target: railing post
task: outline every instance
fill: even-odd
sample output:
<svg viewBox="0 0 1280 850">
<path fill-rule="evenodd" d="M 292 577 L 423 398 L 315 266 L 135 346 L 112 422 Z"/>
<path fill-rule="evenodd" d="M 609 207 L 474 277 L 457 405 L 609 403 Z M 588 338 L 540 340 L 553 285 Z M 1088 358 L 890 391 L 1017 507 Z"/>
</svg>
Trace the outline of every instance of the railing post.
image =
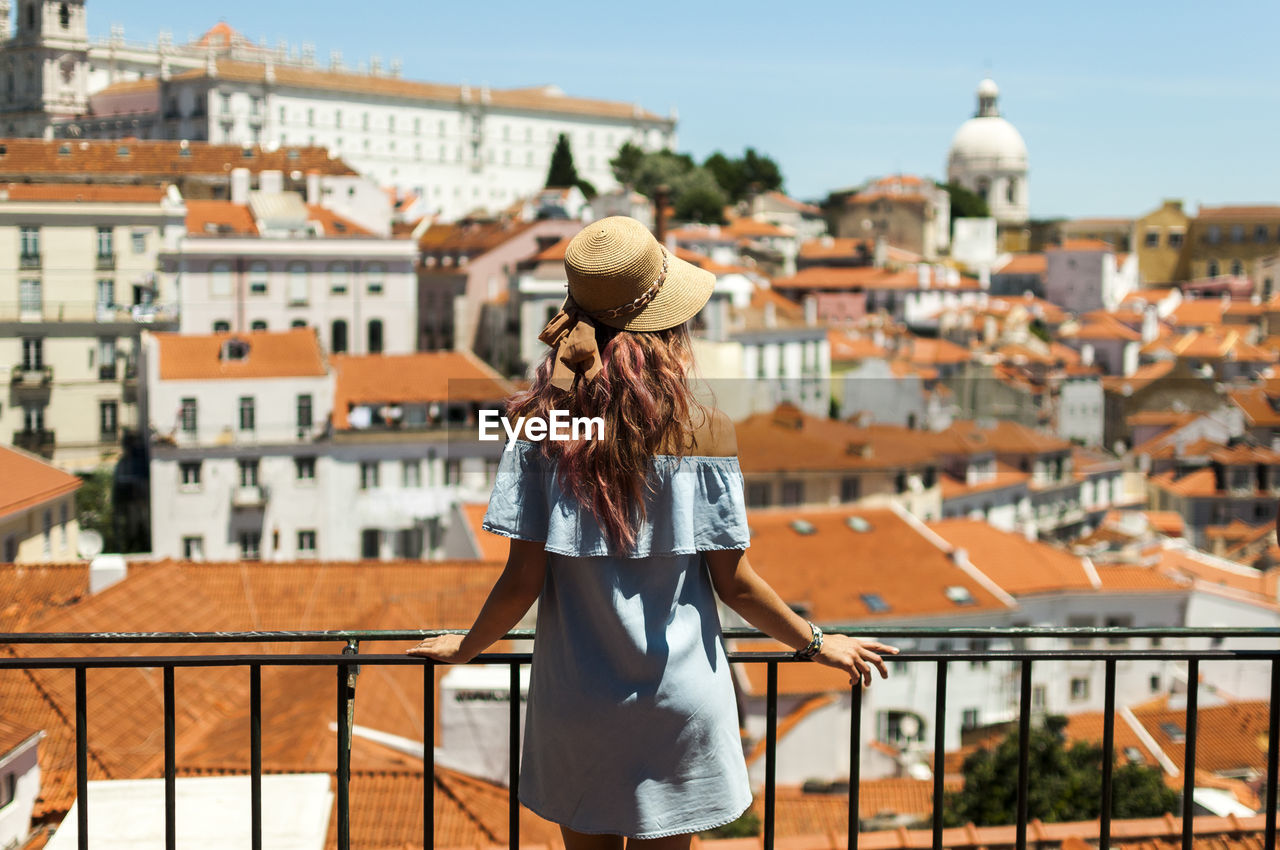
<svg viewBox="0 0 1280 850">
<path fill-rule="evenodd" d="M 354 694 L 358 666 L 342 661 L 337 666 L 337 850 L 350 850 L 350 757 L 354 711 Z M 358 640 L 349 640 L 342 652 L 343 656 L 355 655 L 358 651 Z"/>
<path fill-rule="evenodd" d="M 944 798 L 945 748 L 946 695 L 948 662 L 944 659 L 938 659 L 935 692 L 934 766 L 932 795 L 933 799 L 932 826 L 932 847 L 936 850 L 943 850 Z"/>
<path fill-rule="evenodd" d="M 88 850 L 88 793 L 87 789 L 88 775 L 86 668 L 82 666 L 75 669 L 75 700 L 76 744 L 76 779 L 78 804 L 77 809 L 77 841 L 79 850 Z"/>
<path fill-rule="evenodd" d="M 251 808 L 251 850 L 262 850 L 262 767 L 261 714 L 261 664 L 250 664 L 250 686 Z"/>
<path fill-rule="evenodd" d="M 1104 726 L 1102 752 L 1102 793 L 1098 850 L 1109 850 L 1112 807 L 1114 752 L 1114 727 L 1116 663 L 1115 659 L 1106 659 L 1105 664 L 1104 705 Z"/>
<path fill-rule="evenodd" d="M 1277 832 L 1276 816 L 1277 802 L 1277 786 L 1280 781 L 1280 706 L 1280 658 L 1273 658 L 1271 662 L 1271 678 L 1269 711 L 1267 773 L 1265 778 L 1267 789 L 1266 793 L 1265 838 L 1264 848 L 1276 848 Z"/>
<path fill-rule="evenodd" d="M 851 686 L 850 756 L 849 783 L 849 806 L 847 846 L 848 850 L 857 850 L 860 827 L 859 817 L 860 807 L 860 771 L 862 688 L 861 678 Z"/>
<path fill-rule="evenodd" d="M 176 850 L 176 746 L 174 667 L 170 665 L 164 667 L 163 674 L 164 708 L 164 756 L 165 816 L 165 850 Z"/>
<path fill-rule="evenodd" d="M 1015 850 L 1026 850 L 1026 834 L 1028 815 L 1028 802 L 1030 727 L 1032 683 L 1032 660 L 1023 658 L 1021 665 L 1020 709 L 1019 718 L 1019 753 Z"/>
<path fill-rule="evenodd" d="M 424 829 L 423 842 L 424 850 L 434 850 L 434 742 L 435 696 L 434 690 L 435 678 L 435 662 L 431 659 L 427 659 L 423 669 L 424 701 L 424 731 L 423 735 L 424 747 L 424 788 L 423 795 L 424 817 Z"/>
<path fill-rule="evenodd" d="M 509 837 L 509 850 L 519 850 L 520 840 L 519 805 L 518 794 L 519 789 L 520 701 L 520 664 L 513 661 L 510 665 L 509 694 Z"/>
<path fill-rule="evenodd" d="M 1184 759 L 1184 775 L 1182 809 L 1182 850 L 1192 850 L 1194 839 L 1194 820 L 1195 757 L 1197 733 L 1198 677 L 1198 659 L 1192 658 L 1188 660 L 1186 716 L 1185 723 L 1186 729 Z"/>
<path fill-rule="evenodd" d="M 773 850 L 774 846 L 776 791 L 777 698 L 777 661 L 767 661 L 766 722 L 765 812 L 763 831 L 763 850 Z"/>
</svg>

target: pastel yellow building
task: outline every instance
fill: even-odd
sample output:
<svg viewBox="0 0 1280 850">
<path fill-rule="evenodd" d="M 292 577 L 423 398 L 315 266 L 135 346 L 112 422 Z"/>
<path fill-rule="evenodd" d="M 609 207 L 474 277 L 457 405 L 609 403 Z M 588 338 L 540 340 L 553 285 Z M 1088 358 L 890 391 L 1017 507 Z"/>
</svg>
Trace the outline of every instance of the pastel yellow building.
<svg viewBox="0 0 1280 850">
<path fill-rule="evenodd" d="M 1132 246 L 1138 257 L 1138 270 L 1140 283 L 1145 284 L 1171 282 L 1179 279 L 1180 264 L 1186 248 L 1186 236 L 1190 218 L 1183 209 L 1182 200 L 1164 200 L 1160 207 L 1140 217 L 1134 222 Z"/>
<path fill-rule="evenodd" d="M 19 563 L 64 562 L 76 559 L 79 533 L 75 509 L 75 493 L 82 483 L 79 478 L 63 471 L 35 456 L 18 450 L 0 446 L 0 563 Z"/>
</svg>

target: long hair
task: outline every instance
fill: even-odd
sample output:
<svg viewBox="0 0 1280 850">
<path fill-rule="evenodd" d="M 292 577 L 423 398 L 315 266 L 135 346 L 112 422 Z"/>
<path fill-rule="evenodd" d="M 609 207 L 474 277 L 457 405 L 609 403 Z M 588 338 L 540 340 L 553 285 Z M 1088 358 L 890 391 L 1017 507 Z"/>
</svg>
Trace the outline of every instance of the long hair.
<svg viewBox="0 0 1280 850">
<path fill-rule="evenodd" d="M 513 395 L 507 402 L 508 417 L 549 417 L 551 410 L 566 410 L 570 417 L 602 417 L 604 424 L 604 439 L 543 440 L 540 448 L 554 463 L 562 487 L 592 513 L 613 549 L 626 550 L 635 542 L 638 526 L 646 515 L 645 495 L 651 458 L 658 454 L 683 455 L 696 424 L 693 417 L 706 418 L 708 410 L 694 398 L 687 376 L 693 362 L 689 329 L 685 324 L 655 332 L 631 332 L 598 325 L 595 332 L 601 358 L 601 372 L 592 382 L 579 378 L 568 394 L 550 385 L 555 351 L 551 349 L 536 369 L 529 390 Z"/>
</svg>

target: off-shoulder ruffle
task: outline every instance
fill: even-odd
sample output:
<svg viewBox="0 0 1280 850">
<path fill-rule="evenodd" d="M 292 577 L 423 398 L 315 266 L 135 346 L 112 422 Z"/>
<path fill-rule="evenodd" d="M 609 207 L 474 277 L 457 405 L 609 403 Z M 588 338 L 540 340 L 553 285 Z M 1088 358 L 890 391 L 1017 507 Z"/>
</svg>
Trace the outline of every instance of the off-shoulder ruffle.
<svg viewBox="0 0 1280 850">
<path fill-rule="evenodd" d="M 679 458 L 665 455 L 654 457 L 650 475 L 652 491 L 647 503 L 647 513 L 630 552 L 611 552 L 605 535 L 591 513 L 560 487 L 552 466 L 535 443 L 518 441 L 511 450 L 504 452 L 497 471 L 494 487 L 482 526 L 490 532 L 517 539 L 544 542 L 547 551 L 574 557 L 608 556 L 634 558 L 688 554 L 712 550 L 748 548 L 749 540 L 741 472 L 737 457 L 694 456 Z"/>
</svg>

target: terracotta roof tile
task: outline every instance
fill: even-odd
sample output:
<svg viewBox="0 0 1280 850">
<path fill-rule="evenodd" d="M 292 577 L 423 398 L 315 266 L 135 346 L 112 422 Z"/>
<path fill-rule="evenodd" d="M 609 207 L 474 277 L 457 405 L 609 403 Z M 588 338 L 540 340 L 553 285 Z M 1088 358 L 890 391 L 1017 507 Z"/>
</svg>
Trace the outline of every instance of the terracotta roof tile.
<svg viewBox="0 0 1280 850">
<path fill-rule="evenodd" d="M 78 489 L 82 483 L 78 477 L 65 472 L 35 456 L 13 448 L 0 446 L 0 480 L 5 484 L 0 490 L 0 517 L 4 517 L 48 502 Z"/>
<path fill-rule="evenodd" d="M 326 175 L 355 175 L 355 171 L 340 159 L 333 159 L 324 147 L 283 146 L 272 151 L 258 146 L 219 145 L 200 142 L 117 140 L 46 141 L 39 139 L 8 138 L 3 141 L 4 152 L 0 154 L 0 174 L 20 175 L 24 178 L 55 175 L 61 178 L 111 175 L 169 182 L 186 175 L 201 175 L 225 180 L 230 169 L 244 167 L 255 173 L 265 170 L 316 172 Z"/>
<path fill-rule="evenodd" d="M 1082 559 L 1047 544 L 1028 540 L 1023 535 L 1000 530 L 982 520 L 950 519 L 930 523 L 930 527 L 953 546 L 966 550 L 972 563 L 1007 592 L 1017 596 L 1058 591 L 1089 591 L 1095 589 L 1085 569 Z"/>
<path fill-rule="evenodd" d="M 482 522 L 487 509 L 487 503 L 464 503 L 460 507 L 480 551 L 480 558 L 487 561 L 506 561 L 510 546 L 507 538 L 488 531 L 482 528 Z"/>
<path fill-rule="evenodd" d="M 824 471 L 918 467 L 930 464 L 934 453 L 906 429 L 863 429 L 847 423 L 807 414 L 793 406 L 783 404 L 770 413 L 755 414 L 735 424 L 740 462 L 744 473 L 792 471 Z"/>
<path fill-rule="evenodd" d="M 1230 391 L 1231 398 L 1244 414 L 1247 422 L 1253 426 L 1276 428 L 1280 427 L 1280 395 L 1271 394 L 1264 388 L 1255 388 L 1251 389 Z"/>
<path fill-rule="evenodd" d="M 832 363 L 855 361 L 871 358 L 884 358 L 889 355 L 885 348 L 877 344 L 872 340 L 852 332 L 832 328 L 828 330 L 828 341 L 830 348 L 830 358 Z"/>
<path fill-rule="evenodd" d="M 807 604 L 814 622 L 834 624 L 933 616 L 956 617 L 1006 609 L 1006 603 L 953 561 L 922 526 L 918 526 L 891 509 L 774 509 L 749 511 L 748 520 L 751 531 L 750 561 L 786 602 Z M 960 604 L 948 597 L 948 587 L 963 587 L 972 603 Z M 865 531 L 858 531 L 848 523 L 852 516 L 866 522 Z M 893 571 L 882 568 L 887 562 L 898 565 Z"/>
<path fill-rule="evenodd" d="M 503 221 L 495 222 L 463 221 L 459 222 L 431 224 L 423 233 L 418 242 L 421 251 L 432 253 L 461 254 L 474 257 L 493 249 L 534 226 L 536 222 Z M 557 259 L 563 259 L 563 253 Z"/>
<path fill-rule="evenodd" d="M 187 215 L 186 220 L 188 234 L 195 236 L 256 236 L 259 232 L 254 218 L 248 206 L 221 200 L 191 200 L 186 202 Z"/>
<path fill-rule="evenodd" d="M 161 380 L 248 379 L 292 377 L 318 377 L 327 374 L 326 363 L 314 328 L 299 328 L 278 332 L 255 332 L 249 335 L 228 333 L 204 334 L 153 333 L 159 351 L 159 372 Z M 220 354 L 224 343 L 233 339 L 247 341 L 249 345 L 248 356 L 241 360 L 222 360 Z"/>
<path fill-rule="evenodd" d="M 474 103 L 481 103 L 482 89 L 415 81 L 401 78 L 276 64 L 273 68 L 275 87 L 279 89 L 314 89 L 454 104 L 468 102 L 465 92 Z M 488 89 L 486 102 L 489 107 L 559 114 L 588 115 L 615 119 L 665 121 L 663 117 L 628 103 L 566 96 L 553 87 Z M 267 83 L 266 64 L 218 58 L 216 62 L 216 78 L 234 82 Z M 174 75 L 173 80 L 202 79 L 209 75 L 205 68 L 200 68 Z"/>
<path fill-rule="evenodd" d="M 1142 341 L 1142 335 L 1125 324 L 1111 316 L 1105 316 L 1092 321 L 1087 321 L 1074 331 L 1066 332 L 1062 335 L 1077 339 L 1098 340 Z"/>
<path fill-rule="evenodd" d="M 26 632 L 30 625 L 55 610 L 77 603 L 88 594 L 88 563 L 72 564 L 0 565 L 0 620 L 0 632 Z M 9 450 L 0 448 L 0 458 Z M 9 481 L 4 472 L 0 471 L 0 476 Z"/>
<path fill-rule="evenodd" d="M 1050 246 L 1047 250 L 1052 251 L 1079 252 L 1114 252 L 1114 246 L 1107 242 L 1097 239 L 1066 239 L 1059 245 Z"/>
<path fill-rule="evenodd" d="M 350 219 L 340 215 L 322 206 L 314 205 L 307 205 L 309 221 L 314 221 L 321 226 L 323 234 L 326 238 L 359 236 L 363 237 L 374 236 L 372 232 Z"/>
<path fill-rule="evenodd" d="M 1174 369 L 1174 363 L 1169 360 L 1139 366 L 1133 374 L 1125 377 L 1113 376 L 1103 377 L 1102 382 L 1104 390 L 1111 392 L 1124 393 L 1126 388 L 1133 392 L 1143 389 L 1153 382 L 1168 375 Z"/>
<path fill-rule="evenodd" d="M 67 183 L 9 183 L 0 186 L 0 200 L 14 203 L 25 202 L 55 202 L 158 204 L 166 197 L 166 187 Z"/>
<path fill-rule="evenodd" d="M 800 244 L 799 255 L 800 259 L 813 260 L 843 258 L 852 259 L 861 256 L 860 249 L 870 256 L 873 250 L 874 246 L 871 240 L 846 237 L 835 237 L 826 236 L 818 238 L 806 240 Z"/>
<path fill-rule="evenodd" d="M 470 401 L 497 402 L 512 394 L 513 388 L 498 373 L 469 351 L 440 351 L 398 355 L 335 355 L 332 360 L 336 375 L 333 417 L 335 429 L 347 429 L 349 407 L 359 404 L 393 404 Z"/>
<path fill-rule="evenodd" d="M 0 717 L 0 760 L 11 753 L 17 748 L 31 739 L 31 738 L 40 734 L 40 730 L 32 727 L 25 726 L 8 718 Z"/>
<path fill-rule="evenodd" d="M 994 275 L 1028 275 L 1032 274 L 1043 275 L 1047 272 L 1047 259 L 1045 253 L 1026 253 L 1014 254 L 1007 263 L 991 273 Z"/>
<path fill-rule="evenodd" d="M 1266 774 L 1268 707 L 1266 701 L 1249 701 L 1199 707 L 1196 748 L 1196 767 L 1209 772 L 1237 774 L 1252 771 L 1258 774 Z M 1184 764 L 1185 711 L 1180 708 L 1174 709 L 1154 707 L 1133 709 L 1135 716 L 1169 758 L 1177 765 Z"/>
<path fill-rule="evenodd" d="M 914 270 L 897 271 L 871 266 L 851 267 L 812 266 L 799 271 L 793 276 L 774 280 L 773 287 L 785 289 L 872 289 L 915 290 L 921 288 L 918 273 Z M 956 291 L 981 289 L 979 282 L 974 278 L 963 276 L 955 287 L 939 282 L 934 282 L 931 275 L 931 283 L 923 288 Z"/>
<path fill-rule="evenodd" d="M 1218 219 L 1263 220 L 1280 219 L 1280 206 L 1272 205 L 1227 205 L 1215 207 L 1199 207 L 1197 219 L 1213 220 Z"/>
<path fill-rule="evenodd" d="M 1019 470 L 1008 464 L 997 462 L 996 467 L 996 474 L 989 479 L 971 484 L 966 483 L 948 474 L 943 474 L 940 478 L 941 493 L 944 503 L 953 500 L 984 492 L 989 492 L 1027 484 L 1031 478 L 1030 474 Z"/>
</svg>

